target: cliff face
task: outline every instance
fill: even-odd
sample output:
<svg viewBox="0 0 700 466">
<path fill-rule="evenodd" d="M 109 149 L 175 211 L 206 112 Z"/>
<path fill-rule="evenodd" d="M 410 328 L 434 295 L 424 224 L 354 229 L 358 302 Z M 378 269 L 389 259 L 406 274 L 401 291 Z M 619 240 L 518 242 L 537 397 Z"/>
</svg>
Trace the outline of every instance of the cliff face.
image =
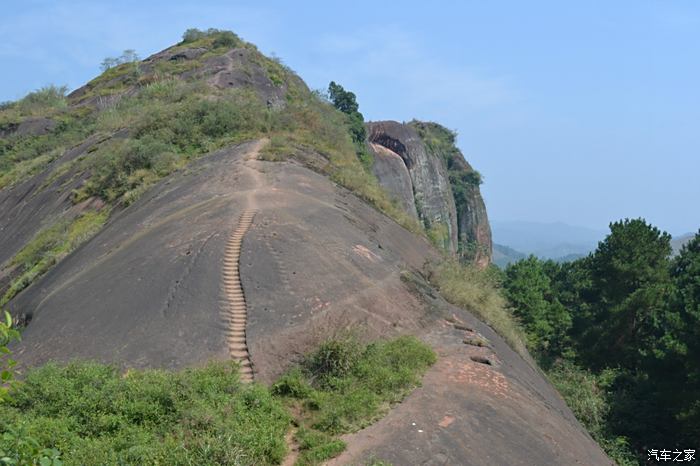
<svg viewBox="0 0 700 466">
<path fill-rule="evenodd" d="M 412 215 L 417 215 L 426 225 L 432 238 L 442 244 L 445 249 L 462 259 L 476 263 L 480 267 L 485 267 L 490 263 L 492 250 L 491 232 L 484 202 L 479 190 L 480 176 L 466 161 L 454 144 L 454 134 L 437 124 L 416 121 L 406 124 L 390 121 L 368 123 L 369 140 L 375 156 L 373 170 L 381 185 Z M 409 174 L 410 180 L 406 180 L 405 171 Z M 403 162 L 402 166 L 398 164 L 399 160 Z"/>
<path fill-rule="evenodd" d="M 426 148 L 417 132 L 408 126 L 394 121 L 385 121 L 369 123 L 368 139 L 371 143 L 382 146 L 396 153 L 403 161 L 411 177 L 413 189 L 411 195 L 420 218 L 444 248 L 454 254 L 457 250 L 457 223 L 455 203 L 450 187 L 446 169 L 443 163 L 438 159 L 429 155 Z M 405 192 L 401 197 L 408 198 L 410 194 Z"/>
</svg>

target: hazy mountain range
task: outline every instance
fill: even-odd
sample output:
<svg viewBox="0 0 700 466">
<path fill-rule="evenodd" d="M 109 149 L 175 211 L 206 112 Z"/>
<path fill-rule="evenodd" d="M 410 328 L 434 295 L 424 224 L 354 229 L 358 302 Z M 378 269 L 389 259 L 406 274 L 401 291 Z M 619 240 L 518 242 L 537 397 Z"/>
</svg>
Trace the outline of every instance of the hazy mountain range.
<svg viewBox="0 0 700 466">
<path fill-rule="evenodd" d="M 687 233 L 673 238 L 671 242 L 672 248 L 673 246 L 673 251 L 674 255 L 678 254 L 683 246 L 690 241 L 690 239 L 695 235 L 692 233 Z"/>
<path fill-rule="evenodd" d="M 585 255 L 595 249 L 598 242 L 605 237 L 606 231 L 570 225 L 561 222 L 547 223 L 520 221 L 492 221 L 493 241 L 501 245 L 506 245 L 510 248 L 525 255 L 532 254 L 542 258 L 551 259 L 558 259 L 567 256 L 575 257 Z"/>
<path fill-rule="evenodd" d="M 594 250 L 599 242 L 607 235 L 607 231 L 571 225 L 560 222 L 547 223 L 520 221 L 493 221 L 491 224 L 494 244 L 493 251 L 493 262 L 497 265 L 502 267 L 532 254 L 544 259 L 553 259 L 561 262 L 573 260 L 583 257 Z M 674 254 L 677 254 L 681 247 L 693 237 L 693 233 L 687 233 L 673 238 L 672 243 Z"/>
</svg>

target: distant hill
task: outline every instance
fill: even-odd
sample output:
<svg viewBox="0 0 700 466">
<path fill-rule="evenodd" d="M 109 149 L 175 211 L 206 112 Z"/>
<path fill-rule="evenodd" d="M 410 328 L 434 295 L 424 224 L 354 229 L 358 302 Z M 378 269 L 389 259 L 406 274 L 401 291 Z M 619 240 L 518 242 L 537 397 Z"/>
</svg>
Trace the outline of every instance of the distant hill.
<svg viewBox="0 0 700 466">
<path fill-rule="evenodd" d="M 524 259 L 527 255 L 514 249 L 504 245 L 500 244 L 493 244 L 493 251 L 492 262 L 499 267 L 503 268 L 512 263 L 516 262 L 519 260 Z"/>
<path fill-rule="evenodd" d="M 673 249 L 673 256 L 677 255 L 680 251 L 682 247 L 692 239 L 694 235 L 693 233 L 687 233 L 677 237 L 672 238 L 671 244 Z"/>
<path fill-rule="evenodd" d="M 560 263 L 574 261 L 576 260 L 587 256 L 587 254 L 575 253 L 571 254 L 570 254 L 554 259 L 555 261 Z"/>
<path fill-rule="evenodd" d="M 597 247 L 598 242 L 605 237 L 606 231 L 571 225 L 560 222 L 548 223 L 517 221 L 492 221 L 493 242 L 501 245 L 505 245 L 524 254 L 533 254 L 541 258 L 559 260 L 565 259 L 569 260 L 586 255 Z"/>
</svg>

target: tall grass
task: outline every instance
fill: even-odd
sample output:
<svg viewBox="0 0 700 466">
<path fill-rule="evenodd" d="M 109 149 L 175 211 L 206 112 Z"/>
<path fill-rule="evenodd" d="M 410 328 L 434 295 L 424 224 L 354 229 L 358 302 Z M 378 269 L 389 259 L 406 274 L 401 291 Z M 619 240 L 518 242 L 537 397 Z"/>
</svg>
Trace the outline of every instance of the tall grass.
<svg viewBox="0 0 700 466">
<path fill-rule="evenodd" d="M 607 369 L 597 374 L 583 368 L 570 361 L 562 359 L 547 369 L 547 376 L 562 396 L 576 417 L 591 435 L 617 464 L 621 466 L 632 466 L 640 464 L 633 452 L 625 437 L 613 435 L 608 426 L 608 419 L 612 406 L 608 392 L 615 380 L 619 371 L 612 369 Z"/>
<path fill-rule="evenodd" d="M 28 94 L 17 103 L 18 109 L 25 115 L 35 115 L 43 113 L 49 109 L 54 109 L 66 107 L 67 103 L 66 99 L 66 95 L 68 88 L 64 86 L 49 85 L 41 88 Z"/>
<path fill-rule="evenodd" d="M 508 307 L 507 302 L 500 291 L 496 277 L 489 269 L 481 270 L 471 265 L 461 264 L 454 260 L 446 260 L 430 271 L 430 281 L 437 286 L 441 294 L 445 299 L 453 304 L 471 312 L 479 317 L 505 339 L 513 349 L 522 355 L 528 354 L 525 347 L 523 333 L 516 319 Z"/>
</svg>

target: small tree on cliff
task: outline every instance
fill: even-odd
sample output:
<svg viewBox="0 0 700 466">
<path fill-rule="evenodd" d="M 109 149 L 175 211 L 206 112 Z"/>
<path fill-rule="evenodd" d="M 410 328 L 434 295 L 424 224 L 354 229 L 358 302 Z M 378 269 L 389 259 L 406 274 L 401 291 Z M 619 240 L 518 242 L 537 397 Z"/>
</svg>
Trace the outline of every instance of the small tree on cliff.
<svg viewBox="0 0 700 466">
<path fill-rule="evenodd" d="M 365 141 L 367 136 L 364 124 L 364 117 L 359 111 L 359 106 L 356 99 L 356 95 L 352 91 L 347 91 L 340 85 L 332 81 L 329 85 L 328 92 L 329 98 L 334 107 L 347 115 L 350 132 L 353 140 L 356 146 L 358 155 L 363 162 L 367 162 L 368 155 L 365 148 Z"/>
</svg>

